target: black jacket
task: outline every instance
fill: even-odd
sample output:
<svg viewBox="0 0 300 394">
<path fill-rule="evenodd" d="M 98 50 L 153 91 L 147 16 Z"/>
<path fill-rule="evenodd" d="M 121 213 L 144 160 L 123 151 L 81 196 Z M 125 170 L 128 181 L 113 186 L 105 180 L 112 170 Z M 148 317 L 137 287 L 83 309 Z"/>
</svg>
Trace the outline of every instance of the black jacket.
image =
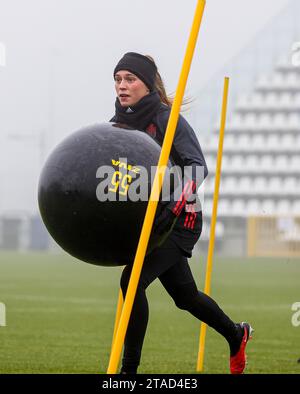
<svg viewBox="0 0 300 394">
<path fill-rule="evenodd" d="M 208 174 L 208 170 L 200 145 L 193 129 L 185 119 L 183 116 L 179 115 L 178 121 L 172 147 L 171 152 L 171 160 L 183 170 L 185 166 L 191 166 L 194 170 L 191 175 L 191 177 L 196 184 L 198 188 Z M 151 131 L 156 129 L 156 135 L 154 137 L 160 145 L 162 145 L 166 130 L 170 113 L 170 108 L 163 104 L 162 104 L 160 109 L 154 118 L 152 123 L 154 127 L 149 126 L 146 131 L 151 135 Z M 203 174 L 197 174 L 195 170 L 197 166 L 203 168 Z"/>
<path fill-rule="evenodd" d="M 180 115 L 178 121 L 171 151 L 170 159 L 173 163 L 181 168 L 183 174 L 187 175 L 193 186 L 194 195 L 208 174 L 207 166 L 199 143 L 194 131 L 187 121 Z M 174 198 L 169 205 L 178 215 L 178 219 L 170 236 L 174 239 L 176 243 L 187 257 L 191 257 L 193 248 L 201 234 L 202 228 L 202 211 L 194 212 L 193 205 L 187 201 L 182 203 Z M 145 131 L 162 146 L 171 109 L 163 103 L 161 107 Z M 190 172 L 184 171 L 184 167 L 190 167 Z M 202 167 L 202 171 L 196 171 L 196 167 Z M 199 210 L 200 203 L 197 198 L 197 205 Z M 178 207 L 182 209 L 180 211 L 176 210 Z M 110 121 L 116 121 L 113 117 Z"/>
<path fill-rule="evenodd" d="M 176 165 L 180 166 L 183 174 L 187 175 L 193 183 L 195 188 L 194 192 L 195 194 L 208 174 L 207 166 L 198 140 L 194 131 L 184 117 L 180 115 L 178 121 L 171 151 L 170 158 Z M 173 230 L 170 236 L 174 239 L 176 243 L 187 257 L 191 257 L 193 248 L 201 234 L 202 228 L 202 214 L 200 202 L 197 197 L 196 201 L 199 211 L 194 213 L 192 209 L 188 209 L 193 206 L 186 201 Z M 163 104 L 154 118 L 152 124 L 148 127 L 146 131 L 150 132 L 159 144 L 162 145 L 166 130 L 170 113 L 170 108 Z M 188 174 L 183 169 L 188 166 L 192 169 Z M 197 173 L 195 169 L 200 166 L 203 170 Z M 176 200 L 170 203 L 175 207 L 178 202 Z"/>
</svg>

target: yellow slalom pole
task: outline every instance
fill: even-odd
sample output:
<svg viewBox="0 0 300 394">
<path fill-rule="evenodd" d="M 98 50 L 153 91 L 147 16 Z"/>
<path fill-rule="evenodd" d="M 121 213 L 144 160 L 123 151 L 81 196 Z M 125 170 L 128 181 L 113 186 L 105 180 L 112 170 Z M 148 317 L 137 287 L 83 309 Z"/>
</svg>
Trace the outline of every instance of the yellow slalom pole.
<svg viewBox="0 0 300 394">
<path fill-rule="evenodd" d="M 108 374 L 115 374 L 117 370 L 129 320 L 140 275 L 150 235 L 161 190 L 162 184 L 172 145 L 175 133 L 185 88 L 195 48 L 205 6 L 205 0 L 198 0 L 192 27 L 180 76 L 165 135 L 158 164 L 158 169 L 156 172 L 145 216 L 133 266 L 119 323 L 111 354 L 107 371 Z"/>
<path fill-rule="evenodd" d="M 114 328 L 113 336 L 112 341 L 112 346 L 113 346 L 114 341 L 116 336 L 117 329 L 119 324 L 121 314 L 123 306 L 123 297 L 122 290 L 120 287 L 119 291 L 117 308 L 116 312 Z M 111 350 L 112 348 L 111 346 Z"/>
<path fill-rule="evenodd" d="M 228 95 L 229 82 L 229 78 L 225 78 L 224 83 L 222 110 L 221 122 L 219 140 L 218 152 L 216 169 L 215 188 L 214 194 L 212 215 L 210 231 L 210 236 L 207 263 L 204 294 L 210 295 L 211 285 L 211 278 L 213 257 L 215 238 L 215 231 L 217 215 L 217 210 L 219 193 L 219 189 L 221 174 L 221 169 L 223 149 L 224 134 L 225 130 L 226 118 Z M 203 371 L 204 354 L 205 346 L 205 341 L 207 326 L 207 324 L 202 322 L 200 330 L 199 347 L 198 357 L 197 364 L 197 371 Z"/>
</svg>

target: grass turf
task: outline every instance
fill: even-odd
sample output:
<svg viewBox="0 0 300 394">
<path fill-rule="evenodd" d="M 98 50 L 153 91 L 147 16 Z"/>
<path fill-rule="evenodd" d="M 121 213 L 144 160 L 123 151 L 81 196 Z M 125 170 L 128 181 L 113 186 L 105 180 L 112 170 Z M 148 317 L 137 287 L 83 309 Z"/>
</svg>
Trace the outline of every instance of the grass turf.
<svg viewBox="0 0 300 394">
<path fill-rule="evenodd" d="M 6 305 L 7 327 L 0 327 L 0 373 L 105 373 L 108 364 L 121 268 L 98 267 L 80 262 L 67 255 L 43 254 L 19 254 L 1 252 L 0 257 L 0 301 Z M 297 362 L 300 356 L 300 327 L 293 327 L 291 323 L 292 312 L 291 307 L 294 302 L 300 301 L 299 285 L 300 271 L 300 262 L 296 260 L 280 259 L 236 259 L 228 260 L 215 258 L 212 279 L 212 296 L 234 321 L 249 321 L 255 329 L 254 340 L 249 343 L 247 350 L 249 362 L 246 373 L 300 373 L 300 366 Z M 199 334 L 199 322 L 186 312 L 177 309 L 159 282 L 155 281 L 148 289 L 150 316 L 139 373 L 195 373 Z M 210 328 L 207 333 L 205 356 L 205 373 L 228 373 L 228 348 L 225 340 Z M 200 290 L 204 285 L 205 262 L 203 257 L 192 259 L 190 263 Z"/>
</svg>

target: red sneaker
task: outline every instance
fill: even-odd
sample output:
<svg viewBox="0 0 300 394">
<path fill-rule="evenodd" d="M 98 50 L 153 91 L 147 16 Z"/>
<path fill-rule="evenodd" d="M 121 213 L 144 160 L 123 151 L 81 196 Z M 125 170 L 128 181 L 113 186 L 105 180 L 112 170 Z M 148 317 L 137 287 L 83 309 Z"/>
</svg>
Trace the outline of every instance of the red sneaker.
<svg viewBox="0 0 300 394">
<path fill-rule="evenodd" d="M 244 331 L 244 333 L 240 347 L 238 351 L 235 355 L 230 357 L 230 370 L 231 374 L 241 374 L 243 373 L 246 366 L 246 355 L 245 351 L 248 340 L 252 339 L 251 335 L 254 330 L 253 329 L 248 323 L 243 322 L 239 324 Z"/>
</svg>

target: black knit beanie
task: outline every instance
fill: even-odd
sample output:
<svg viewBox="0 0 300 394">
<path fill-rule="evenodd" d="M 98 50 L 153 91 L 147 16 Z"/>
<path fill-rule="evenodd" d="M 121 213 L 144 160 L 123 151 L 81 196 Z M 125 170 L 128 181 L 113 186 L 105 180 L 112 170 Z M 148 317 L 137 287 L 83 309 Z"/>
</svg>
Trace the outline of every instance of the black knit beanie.
<svg viewBox="0 0 300 394">
<path fill-rule="evenodd" d="M 157 70 L 155 63 L 145 56 L 138 53 L 132 52 L 127 52 L 121 59 L 118 63 L 114 70 L 114 78 L 118 71 L 123 70 L 127 70 L 131 72 L 141 79 L 151 91 L 155 91 L 155 81 Z"/>
</svg>

